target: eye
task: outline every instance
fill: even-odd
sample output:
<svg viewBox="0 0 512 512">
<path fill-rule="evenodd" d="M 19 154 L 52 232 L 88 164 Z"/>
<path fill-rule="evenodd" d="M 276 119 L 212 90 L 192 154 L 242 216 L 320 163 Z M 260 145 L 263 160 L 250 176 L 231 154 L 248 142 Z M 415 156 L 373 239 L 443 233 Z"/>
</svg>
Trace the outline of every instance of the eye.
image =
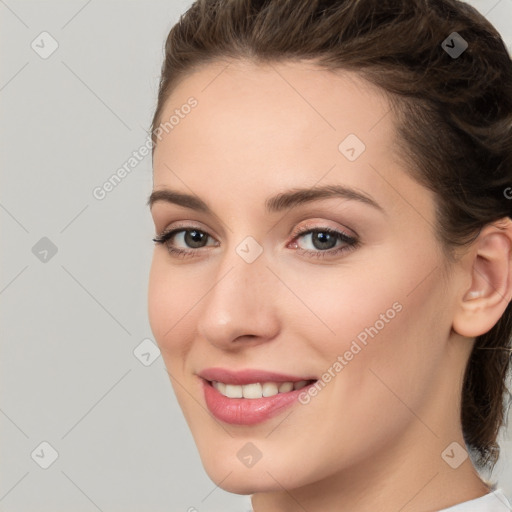
<svg viewBox="0 0 512 512">
<path fill-rule="evenodd" d="M 291 244 L 297 248 L 297 253 L 319 258 L 331 257 L 346 251 L 355 249 L 358 245 L 358 240 L 354 237 L 348 235 L 342 231 L 327 227 L 317 227 L 305 230 L 294 234 L 294 240 L 303 238 L 309 241 L 309 248 L 305 249 L 299 246 L 296 241 Z M 337 247 L 338 242 L 340 243 Z"/>
<path fill-rule="evenodd" d="M 359 243 L 358 239 L 347 234 L 329 227 L 316 227 L 293 233 L 292 247 L 296 248 L 296 252 L 302 255 L 320 258 L 332 257 L 343 252 L 355 249 Z M 191 226 L 182 226 L 182 227 L 166 231 L 152 240 L 156 243 L 164 244 L 171 255 L 178 257 L 200 256 L 202 251 L 196 250 L 207 246 L 208 239 L 213 239 L 208 233 Z M 295 240 L 309 237 L 310 248 L 303 248 Z M 184 245 L 188 248 L 180 248 L 175 245 L 177 241 Z M 209 245 L 218 246 L 218 242 Z"/>
<path fill-rule="evenodd" d="M 182 249 L 174 246 L 174 239 L 178 239 L 183 243 L 194 249 L 205 247 L 205 243 L 210 236 L 205 232 L 193 227 L 180 227 L 163 233 L 152 240 L 155 242 L 161 244 L 165 244 L 170 254 L 180 257 L 199 255 L 199 251 Z"/>
</svg>

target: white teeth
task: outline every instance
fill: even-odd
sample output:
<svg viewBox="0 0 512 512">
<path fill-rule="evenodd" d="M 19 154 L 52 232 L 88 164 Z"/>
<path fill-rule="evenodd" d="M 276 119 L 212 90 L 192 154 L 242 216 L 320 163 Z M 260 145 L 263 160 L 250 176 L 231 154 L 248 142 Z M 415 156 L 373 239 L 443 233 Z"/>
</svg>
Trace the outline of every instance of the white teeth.
<svg viewBox="0 0 512 512">
<path fill-rule="evenodd" d="M 262 396 L 262 387 L 260 383 L 252 383 L 254 384 L 243 385 L 245 386 L 240 386 L 242 389 L 242 393 L 244 398 L 254 399 L 257 398 L 261 398 Z"/>
<path fill-rule="evenodd" d="M 279 391 L 278 386 L 276 383 L 268 382 L 263 384 L 262 391 L 262 396 L 264 397 L 268 397 L 276 395 Z"/>
<path fill-rule="evenodd" d="M 300 389 L 308 384 L 308 381 L 303 380 L 296 382 L 283 382 L 277 383 L 273 382 L 257 383 L 253 383 L 245 385 L 236 385 L 221 383 L 223 382 L 212 381 L 212 386 L 223 395 L 229 398 L 239 398 L 256 399 L 264 397 L 270 397 L 280 393 L 285 393 L 294 390 Z"/>
<path fill-rule="evenodd" d="M 243 394 L 242 386 L 226 384 L 225 392 L 225 396 L 229 397 L 230 398 L 242 398 Z"/>
<path fill-rule="evenodd" d="M 291 382 L 284 382 L 279 385 L 279 392 L 281 393 L 288 392 L 292 390 L 293 390 L 293 383 Z"/>
</svg>

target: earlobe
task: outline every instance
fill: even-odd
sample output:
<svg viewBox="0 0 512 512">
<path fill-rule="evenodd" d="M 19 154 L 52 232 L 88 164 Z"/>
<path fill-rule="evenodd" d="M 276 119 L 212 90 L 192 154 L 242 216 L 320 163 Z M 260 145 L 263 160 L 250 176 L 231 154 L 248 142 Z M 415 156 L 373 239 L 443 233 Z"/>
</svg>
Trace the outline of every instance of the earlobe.
<svg viewBox="0 0 512 512">
<path fill-rule="evenodd" d="M 475 337 L 486 333 L 496 324 L 502 315 L 511 299 L 512 293 L 512 220 L 508 217 L 497 223 L 493 223 L 482 230 L 465 258 L 470 278 L 471 285 L 463 292 L 453 320 L 453 329 L 458 333 L 466 337 Z"/>
</svg>

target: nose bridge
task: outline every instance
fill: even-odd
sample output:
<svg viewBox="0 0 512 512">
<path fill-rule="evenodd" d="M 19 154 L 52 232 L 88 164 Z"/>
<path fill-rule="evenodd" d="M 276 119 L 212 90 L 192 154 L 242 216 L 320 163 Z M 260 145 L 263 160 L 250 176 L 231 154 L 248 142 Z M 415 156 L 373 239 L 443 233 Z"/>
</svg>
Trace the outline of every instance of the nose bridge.
<svg viewBox="0 0 512 512">
<path fill-rule="evenodd" d="M 268 262 L 260 244 L 253 239 L 245 239 L 238 244 L 229 249 L 229 253 L 222 255 L 222 261 L 216 268 L 211 288 L 204 300 L 198 323 L 199 334 L 216 345 L 229 344 L 240 336 L 264 337 L 271 336 L 277 326 L 275 297 L 275 278 L 266 266 Z"/>
</svg>

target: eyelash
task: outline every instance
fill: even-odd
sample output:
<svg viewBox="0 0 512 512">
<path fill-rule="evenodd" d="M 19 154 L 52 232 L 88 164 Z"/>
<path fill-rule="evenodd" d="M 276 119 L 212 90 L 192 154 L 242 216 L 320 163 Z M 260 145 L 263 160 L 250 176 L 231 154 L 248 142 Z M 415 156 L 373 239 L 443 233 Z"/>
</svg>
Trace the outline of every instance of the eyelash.
<svg viewBox="0 0 512 512">
<path fill-rule="evenodd" d="M 314 233 L 327 233 L 336 236 L 337 240 L 344 242 L 345 246 L 324 250 L 310 250 L 298 248 L 296 250 L 299 254 L 320 258 L 332 257 L 341 253 L 354 250 L 358 247 L 359 243 L 358 239 L 350 236 L 341 231 L 326 227 L 317 227 L 313 228 L 307 228 L 302 231 L 294 233 L 292 241 L 294 241 L 302 236 Z M 182 232 L 196 231 L 210 237 L 206 232 L 198 229 L 192 226 L 183 226 L 169 231 L 165 231 L 152 240 L 156 243 L 161 244 L 165 244 L 170 254 L 176 257 L 192 257 L 197 256 L 200 248 L 188 250 L 176 248 L 166 243 L 176 234 Z"/>
</svg>

